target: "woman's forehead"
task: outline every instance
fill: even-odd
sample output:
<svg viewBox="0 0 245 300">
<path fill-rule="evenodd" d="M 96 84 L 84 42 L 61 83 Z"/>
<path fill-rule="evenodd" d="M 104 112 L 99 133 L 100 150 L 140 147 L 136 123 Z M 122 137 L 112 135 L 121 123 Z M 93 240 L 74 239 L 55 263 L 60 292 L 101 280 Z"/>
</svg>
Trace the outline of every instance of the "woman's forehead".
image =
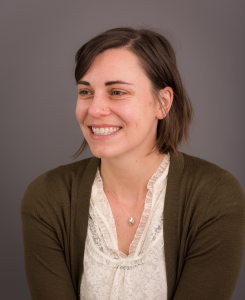
<svg viewBox="0 0 245 300">
<path fill-rule="evenodd" d="M 133 84 L 144 78 L 148 79 L 143 69 L 140 64 L 137 56 L 132 52 L 126 48 L 118 48 L 114 49 L 109 49 L 100 54 L 95 58 L 90 67 L 81 80 L 87 81 L 96 80 L 107 82 L 112 81 L 121 81 Z"/>
</svg>

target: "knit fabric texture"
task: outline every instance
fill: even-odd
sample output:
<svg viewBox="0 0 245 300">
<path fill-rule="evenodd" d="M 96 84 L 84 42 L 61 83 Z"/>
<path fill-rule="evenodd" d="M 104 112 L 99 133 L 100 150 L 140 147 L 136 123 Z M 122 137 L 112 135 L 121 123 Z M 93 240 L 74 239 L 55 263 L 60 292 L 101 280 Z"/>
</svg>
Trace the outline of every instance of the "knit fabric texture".
<svg viewBox="0 0 245 300">
<path fill-rule="evenodd" d="M 211 300 L 226 300 L 231 299 L 239 274 L 242 262 L 245 231 L 245 197 L 239 182 L 228 172 L 213 164 L 198 158 L 178 152 L 177 155 L 170 155 L 170 163 L 163 215 L 164 241 L 164 248 L 166 264 L 168 300 Z M 26 274 L 31 294 L 33 300 L 79 300 L 80 286 L 83 269 L 83 261 L 88 224 L 91 189 L 101 159 L 93 157 L 54 169 L 40 176 L 31 183 L 27 189 L 22 201 L 21 208 Z"/>
</svg>

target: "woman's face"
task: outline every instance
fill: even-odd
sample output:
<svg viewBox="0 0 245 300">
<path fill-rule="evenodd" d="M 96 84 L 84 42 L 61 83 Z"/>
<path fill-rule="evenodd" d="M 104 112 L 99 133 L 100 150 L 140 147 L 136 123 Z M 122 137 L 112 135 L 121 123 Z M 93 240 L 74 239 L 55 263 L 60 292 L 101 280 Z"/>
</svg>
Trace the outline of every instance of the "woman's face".
<svg viewBox="0 0 245 300">
<path fill-rule="evenodd" d="M 78 97 L 76 109 L 76 116 L 84 136 L 87 141 L 94 156 L 101 158 L 116 158 L 131 155 L 139 156 L 148 154 L 155 144 L 158 119 L 163 118 L 162 112 L 158 101 L 154 99 L 152 92 L 152 85 L 139 63 L 137 56 L 130 51 L 124 48 L 107 50 L 96 57 L 86 74 L 80 80 L 78 84 Z"/>
</svg>

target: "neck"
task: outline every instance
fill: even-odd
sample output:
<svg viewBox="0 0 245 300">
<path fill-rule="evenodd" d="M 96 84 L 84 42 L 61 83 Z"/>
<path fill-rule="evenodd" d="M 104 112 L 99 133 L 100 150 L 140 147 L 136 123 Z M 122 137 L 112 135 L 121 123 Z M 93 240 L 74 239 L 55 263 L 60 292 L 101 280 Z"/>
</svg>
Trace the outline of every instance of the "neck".
<svg viewBox="0 0 245 300">
<path fill-rule="evenodd" d="M 131 203 L 136 205 L 144 199 L 146 195 L 147 191 L 147 184 L 152 175 L 156 172 L 163 159 L 164 155 L 157 152 L 155 152 L 147 156 L 139 157 L 140 156 L 135 157 L 105 158 L 101 158 L 101 175 L 102 179 L 110 188 L 119 200 L 123 203 Z M 104 189 L 106 189 L 106 185 L 104 183 Z"/>
</svg>

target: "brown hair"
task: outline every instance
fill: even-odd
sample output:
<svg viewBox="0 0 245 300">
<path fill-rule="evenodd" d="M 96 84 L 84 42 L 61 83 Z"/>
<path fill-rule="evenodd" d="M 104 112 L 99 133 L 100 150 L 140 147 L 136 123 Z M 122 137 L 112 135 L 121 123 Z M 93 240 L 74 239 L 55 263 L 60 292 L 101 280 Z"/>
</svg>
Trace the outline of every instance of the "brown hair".
<svg viewBox="0 0 245 300">
<path fill-rule="evenodd" d="M 148 77 L 152 81 L 153 92 L 156 98 L 160 90 L 168 86 L 172 88 L 174 93 L 174 97 L 171 109 L 165 118 L 158 121 L 157 132 L 157 139 L 155 147 L 152 151 L 157 150 L 162 153 L 170 152 L 176 154 L 178 144 L 183 141 L 187 141 L 189 137 L 189 127 L 193 114 L 192 106 L 184 87 L 180 75 L 178 71 L 175 53 L 171 44 L 164 36 L 155 31 L 147 29 L 141 29 L 137 30 L 129 27 L 122 28 L 115 28 L 104 32 L 95 37 L 83 45 L 76 54 L 75 59 L 76 64 L 75 71 L 75 78 L 77 83 L 85 74 L 88 70 L 96 56 L 108 49 L 115 48 L 126 47 L 137 56 Z M 83 151 L 87 144 L 85 139 L 77 152 L 72 157 L 77 158 Z"/>
</svg>

